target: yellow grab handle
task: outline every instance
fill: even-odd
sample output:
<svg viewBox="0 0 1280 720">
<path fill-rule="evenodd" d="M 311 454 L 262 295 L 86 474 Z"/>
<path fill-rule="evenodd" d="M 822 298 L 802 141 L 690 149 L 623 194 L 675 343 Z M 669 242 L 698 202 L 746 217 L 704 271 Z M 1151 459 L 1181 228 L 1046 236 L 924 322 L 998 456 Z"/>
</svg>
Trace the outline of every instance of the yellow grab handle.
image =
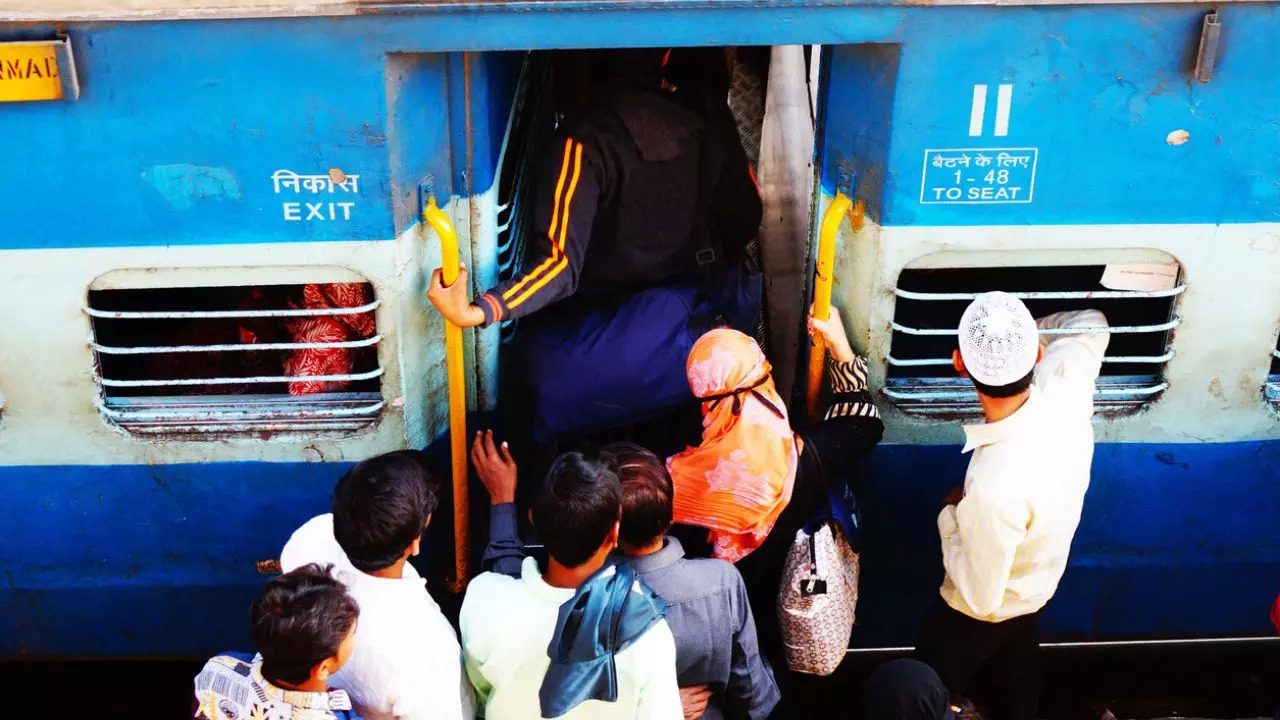
<svg viewBox="0 0 1280 720">
<path fill-rule="evenodd" d="M 469 504 L 466 438 L 466 402 L 464 378 L 464 359 L 461 328 L 446 320 L 445 327 L 447 374 L 448 379 L 454 524 L 455 560 L 455 576 L 450 583 L 451 589 L 458 594 L 464 590 L 469 579 Z M 442 281 L 446 287 L 458 280 L 460 269 L 459 247 L 455 230 L 447 215 L 439 209 L 434 198 L 429 198 L 422 217 L 435 231 L 440 238 L 442 261 Z"/>
<path fill-rule="evenodd" d="M 830 314 L 836 244 L 839 230 L 844 218 L 851 208 L 851 200 L 843 193 L 839 191 L 824 213 L 819 234 L 813 302 L 813 316 L 821 320 L 827 320 Z M 825 348 L 821 341 L 815 339 L 810 350 L 806 394 L 806 412 L 810 423 L 821 420 L 819 405 L 825 361 Z"/>
</svg>

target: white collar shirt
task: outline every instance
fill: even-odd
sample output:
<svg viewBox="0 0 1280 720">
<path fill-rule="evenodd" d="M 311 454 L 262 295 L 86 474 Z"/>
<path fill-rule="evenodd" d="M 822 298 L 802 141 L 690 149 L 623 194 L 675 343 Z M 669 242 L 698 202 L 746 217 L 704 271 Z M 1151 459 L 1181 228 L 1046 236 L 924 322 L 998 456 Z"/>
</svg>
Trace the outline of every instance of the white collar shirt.
<svg viewBox="0 0 1280 720">
<path fill-rule="evenodd" d="M 1079 522 L 1090 477 L 1094 440 L 1091 418 L 1096 381 L 1110 336 L 1106 331 L 1041 336 L 1045 348 L 1027 401 L 1013 414 L 998 422 L 966 426 L 965 452 L 973 452 L 965 477 L 963 501 L 943 509 L 938 518 L 945 573 L 941 596 L 955 610 L 978 620 L 997 622 L 1037 612 L 1051 599 L 1065 570 L 1072 540 Z M 1073 329 L 1107 327 L 1106 317 L 1094 310 L 1052 315 L 1037 322 L 1040 328 Z"/>
<path fill-rule="evenodd" d="M 281 553 L 281 568 L 286 572 L 306 563 L 332 563 L 336 577 L 345 585 L 361 609 L 351 657 L 341 670 L 331 678 L 330 686 L 345 690 L 364 720 L 471 720 L 476 716 L 473 692 L 463 670 L 460 645 L 454 630 L 426 590 L 425 581 L 410 564 L 405 565 L 402 579 L 378 578 L 355 569 L 333 537 L 333 515 L 327 514 L 311 519 L 294 533 Z"/>
</svg>

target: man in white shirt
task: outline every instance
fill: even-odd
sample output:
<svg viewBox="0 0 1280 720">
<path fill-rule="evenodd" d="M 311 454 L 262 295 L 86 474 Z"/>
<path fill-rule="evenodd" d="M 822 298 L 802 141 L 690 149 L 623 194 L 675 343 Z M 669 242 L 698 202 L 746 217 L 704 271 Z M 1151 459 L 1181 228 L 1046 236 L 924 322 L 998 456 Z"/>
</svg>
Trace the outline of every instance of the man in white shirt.
<svg viewBox="0 0 1280 720">
<path fill-rule="evenodd" d="M 462 606 L 460 623 L 466 666 L 487 720 L 516 720 L 559 717 L 571 720 L 678 720 L 684 716 L 677 683 L 675 643 L 662 614 L 664 605 L 627 565 L 606 564 L 617 543 L 621 506 L 621 492 L 615 460 L 607 454 L 566 453 L 555 461 L 534 503 L 530 516 L 550 556 L 542 568 L 535 558 L 524 558 L 519 579 L 487 571 L 471 582 Z"/>
<path fill-rule="evenodd" d="M 959 327 L 959 348 L 952 357 L 956 371 L 974 381 L 986 423 L 966 427 L 965 452 L 973 451 L 963 487 L 949 495 L 938 517 L 945 573 L 940 602 L 927 621 L 916 653 L 936 670 L 956 701 L 966 694 L 976 674 L 985 670 L 996 689 L 991 708 L 996 719 L 1033 720 L 1037 715 L 1039 683 L 1037 659 L 1039 613 L 1053 595 L 1065 569 L 1089 481 L 1094 439 L 1091 421 L 1095 385 L 1109 339 L 1106 318 L 1098 311 L 1059 313 L 1036 322 L 1020 299 L 1003 292 L 981 294 L 965 311 Z"/>
<path fill-rule="evenodd" d="M 436 507 L 439 483 L 416 451 L 405 450 L 384 454 L 359 463 L 341 478 L 334 491 L 333 513 L 317 516 L 296 531 L 282 550 L 281 563 L 284 572 L 311 562 L 333 563 L 335 576 L 345 585 L 361 609 L 351 658 L 331 680 L 332 686 L 346 691 L 364 720 L 471 720 L 475 717 L 473 692 L 462 668 L 461 651 L 456 634 L 426 590 L 425 582 L 407 560 L 419 553 L 422 533 Z"/>
</svg>

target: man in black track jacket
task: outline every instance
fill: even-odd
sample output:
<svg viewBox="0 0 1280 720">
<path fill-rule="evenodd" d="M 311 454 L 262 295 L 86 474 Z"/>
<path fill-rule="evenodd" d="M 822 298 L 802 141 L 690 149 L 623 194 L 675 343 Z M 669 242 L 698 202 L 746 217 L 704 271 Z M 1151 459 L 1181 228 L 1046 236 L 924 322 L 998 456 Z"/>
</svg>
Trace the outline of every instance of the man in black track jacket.
<svg viewBox="0 0 1280 720">
<path fill-rule="evenodd" d="M 474 304 L 469 301 L 465 271 L 454 285 L 444 288 L 437 270 L 427 297 L 448 320 L 462 327 L 482 326 L 523 317 L 574 295 L 581 302 L 624 296 L 653 287 L 698 278 L 700 265 L 723 252 L 716 262 L 736 262 L 759 227 L 763 208 L 725 99 L 673 86 L 661 76 L 667 53 L 658 49 L 615 51 L 605 54 L 607 81 L 595 88 L 582 113 L 566 123 L 540 187 L 534 227 L 522 272 L 482 294 Z M 699 208 L 701 167 L 709 156 L 718 157 L 716 178 L 703 190 L 705 210 Z"/>
</svg>

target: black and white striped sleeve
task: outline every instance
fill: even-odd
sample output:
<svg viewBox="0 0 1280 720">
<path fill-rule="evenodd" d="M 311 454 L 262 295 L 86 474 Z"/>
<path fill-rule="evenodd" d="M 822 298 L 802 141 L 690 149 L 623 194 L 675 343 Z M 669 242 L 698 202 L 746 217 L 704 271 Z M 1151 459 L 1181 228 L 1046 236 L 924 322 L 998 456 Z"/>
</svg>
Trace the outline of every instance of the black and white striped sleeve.
<svg viewBox="0 0 1280 720">
<path fill-rule="evenodd" d="M 867 364 L 864 358 L 856 356 L 849 362 L 838 362 L 828 356 L 827 367 L 832 396 L 832 402 L 826 414 L 826 419 L 837 417 L 879 417 L 879 413 L 868 391 Z"/>
</svg>

